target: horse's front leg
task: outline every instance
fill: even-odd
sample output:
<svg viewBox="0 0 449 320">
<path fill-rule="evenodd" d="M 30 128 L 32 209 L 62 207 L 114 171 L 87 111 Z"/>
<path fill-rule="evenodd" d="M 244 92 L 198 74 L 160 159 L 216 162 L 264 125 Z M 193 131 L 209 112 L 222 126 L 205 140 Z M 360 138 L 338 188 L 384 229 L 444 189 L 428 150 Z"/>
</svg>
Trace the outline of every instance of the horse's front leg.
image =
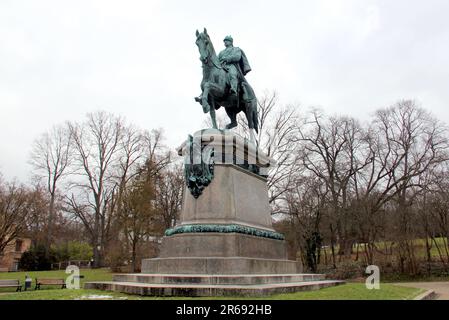
<svg viewBox="0 0 449 320">
<path fill-rule="evenodd" d="M 211 111 L 211 108 L 208 102 L 210 89 L 210 85 L 211 84 L 207 83 L 204 85 L 204 89 L 201 97 L 203 110 L 204 113 L 207 113 Z"/>
<path fill-rule="evenodd" d="M 205 83 L 204 79 L 203 79 L 200 86 L 201 88 L 201 93 L 198 97 L 194 97 L 194 100 L 202 105 L 202 99 L 204 88 L 204 83 Z"/>
</svg>

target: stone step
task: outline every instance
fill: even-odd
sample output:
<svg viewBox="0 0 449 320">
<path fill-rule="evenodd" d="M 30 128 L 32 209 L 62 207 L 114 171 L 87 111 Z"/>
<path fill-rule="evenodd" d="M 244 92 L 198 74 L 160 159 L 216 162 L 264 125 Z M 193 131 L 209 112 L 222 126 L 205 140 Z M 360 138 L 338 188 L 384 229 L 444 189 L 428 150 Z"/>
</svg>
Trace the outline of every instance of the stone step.
<svg viewBox="0 0 449 320">
<path fill-rule="evenodd" d="M 282 293 L 290 293 L 294 292 L 316 290 L 337 285 L 344 284 L 344 281 L 330 280 L 325 280 L 321 281 L 310 281 L 276 284 L 244 285 L 219 285 L 189 284 L 155 284 L 131 282 L 88 282 L 84 284 L 84 289 L 95 289 L 147 296 L 171 296 L 194 297 L 240 296 L 251 297 L 264 296 Z"/>
<path fill-rule="evenodd" d="M 276 275 L 272 274 L 258 275 L 252 275 L 246 274 L 238 275 L 203 275 L 181 274 L 146 274 L 136 273 L 134 274 L 115 274 L 113 277 L 113 281 L 118 282 L 131 282 L 155 284 L 196 284 L 219 285 L 248 285 L 267 284 L 286 283 L 324 280 L 325 276 L 321 274 L 280 274 Z"/>
</svg>

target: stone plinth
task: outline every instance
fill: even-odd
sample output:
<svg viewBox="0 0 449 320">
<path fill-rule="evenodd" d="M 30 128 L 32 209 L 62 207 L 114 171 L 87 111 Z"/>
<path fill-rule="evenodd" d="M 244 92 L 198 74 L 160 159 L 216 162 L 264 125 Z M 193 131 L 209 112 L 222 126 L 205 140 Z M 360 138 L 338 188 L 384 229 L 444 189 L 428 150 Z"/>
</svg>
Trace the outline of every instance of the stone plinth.
<svg viewBox="0 0 449 320">
<path fill-rule="evenodd" d="M 288 274 L 301 272 L 301 266 L 298 262 L 281 259 L 270 259 L 252 258 L 235 256 L 233 257 L 176 257 L 164 258 L 144 259 L 142 262 L 142 272 L 148 274 L 166 273 L 173 274 L 203 274 L 218 275 L 247 274 Z"/>
<path fill-rule="evenodd" d="M 278 233 L 273 229 L 268 195 L 266 174 L 269 167 L 274 165 L 275 161 L 268 157 L 249 141 L 227 131 L 210 130 L 196 132 L 191 143 L 185 143 L 178 148 L 178 152 L 189 164 L 196 161 L 197 166 L 201 164 L 201 158 L 197 155 L 213 149 L 213 179 L 197 199 L 187 188 L 184 194 L 182 210 L 178 224 L 175 228 L 167 231 L 162 243 L 160 256 L 156 259 L 146 259 L 142 261 L 142 272 L 149 273 L 228 274 L 265 274 L 294 273 L 301 272 L 301 265 L 294 261 L 288 261 L 286 245 L 283 235 Z"/>
<path fill-rule="evenodd" d="M 165 238 L 162 245 L 159 258 L 178 257 L 243 257 L 269 259 L 285 259 L 287 255 L 286 248 L 283 241 L 276 240 L 237 233 L 231 233 L 227 234 L 221 233 L 194 233 L 190 234 L 178 234 Z"/>
<path fill-rule="evenodd" d="M 269 205 L 268 201 L 266 179 L 260 176 L 250 172 L 234 164 L 215 164 L 213 181 L 205 189 L 200 197 L 196 199 L 186 190 L 183 201 L 183 208 L 180 217 L 179 225 L 200 224 L 238 224 L 273 231 Z"/>
<path fill-rule="evenodd" d="M 186 189 L 184 194 L 182 209 L 178 223 L 174 228 L 167 230 L 163 239 L 159 258 L 142 260 L 142 274 L 116 275 L 113 282 L 86 283 L 86 288 L 94 288 L 146 295 L 156 295 L 171 296 L 175 295 L 200 296 L 229 295 L 263 295 L 275 293 L 317 289 L 342 283 L 341 281 L 326 281 L 322 275 L 309 275 L 301 274 L 302 270 L 301 262 L 287 260 L 287 250 L 284 236 L 273 229 L 270 206 L 268 200 L 267 180 L 268 170 L 276 164 L 251 142 L 229 131 L 213 130 L 204 130 L 196 133 L 178 148 L 178 152 L 185 160 Z"/>
</svg>

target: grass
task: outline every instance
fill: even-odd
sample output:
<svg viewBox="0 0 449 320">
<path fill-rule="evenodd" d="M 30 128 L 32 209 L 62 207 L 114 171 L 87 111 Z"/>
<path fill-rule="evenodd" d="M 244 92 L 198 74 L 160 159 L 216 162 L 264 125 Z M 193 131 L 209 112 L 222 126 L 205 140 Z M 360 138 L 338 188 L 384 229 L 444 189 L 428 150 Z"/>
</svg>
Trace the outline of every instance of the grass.
<svg viewBox="0 0 449 320">
<path fill-rule="evenodd" d="M 447 274 L 433 275 L 421 275 L 413 276 L 406 274 L 387 274 L 383 276 L 383 281 L 390 282 L 398 282 L 396 283 L 403 282 L 445 282 L 449 281 L 449 275 Z"/>
<path fill-rule="evenodd" d="M 138 297 L 130 296 L 124 294 L 111 292 L 107 292 L 96 290 L 87 290 L 81 289 L 77 290 L 61 289 L 47 289 L 43 290 L 20 292 L 0 293 L 0 300 L 84 300 L 82 299 L 90 300 L 94 296 L 103 296 L 102 300 L 110 300 L 124 299 L 131 300 L 138 299 Z M 106 299 L 106 296 L 111 297 Z"/>
<path fill-rule="evenodd" d="M 272 300 L 398 300 L 411 299 L 424 291 L 422 289 L 402 287 L 382 282 L 380 290 L 368 290 L 363 283 L 349 283 L 344 285 L 313 291 L 300 292 L 289 294 L 280 294 L 267 297 L 255 298 L 263 300 L 267 299 Z M 90 299 L 100 296 L 105 300 L 113 299 L 116 300 L 158 300 L 162 299 L 179 300 L 190 300 L 194 299 L 207 300 L 234 300 L 247 299 L 240 297 L 222 297 L 200 298 L 186 298 L 178 297 L 172 298 L 150 297 L 144 297 L 120 293 L 95 290 L 86 290 L 82 289 L 76 290 L 48 288 L 44 288 L 41 290 L 33 290 L 17 293 L 10 289 L 1 289 L 0 296 L 0 300 L 67 300 Z M 42 278 L 47 277 L 54 278 L 67 276 L 64 271 L 41 271 L 37 272 L 26 272 L 0 273 L 0 279 L 19 279 L 23 281 L 26 274 L 33 278 L 40 277 Z M 112 275 L 108 269 L 81 269 L 81 275 L 86 276 L 81 281 L 81 285 L 87 281 L 111 281 Z"/>
<path fill-rule="evenodd" d="M 385 283 L 381 283 L 379 290 L 368 290 L 363 283 L 349 283 L 347 284 L 323 289 L 315 291 L 300 292 L 291 294 L 283 294 L 272 296 L 271 299 L 282 300 L 407 300 L 412 299 L 424 291 L 423 289 L 403 287 Z"/>
<path fill-rule="evenodd" d="M 357 284 L 346 284 L 340 286 L 322 289 L 315 291 L 300 292 L 289 294 L 280 294 L 267 297 L 253 298 L 248 299 L 260 300 L 405 300 L 412 299 L 425 290 L 405 287 L 401 287 L 389 284 L 381 284 L 381 290 L 367 290 L 363 285 Z M 248 298 L 241 297 L 217 297 L 195 298 L 171 297 L 164 298 L 160 297 L 144 297 L 133 295 L 129 295 L 122 293 L 100 291 L 98 290 L 70 290 L 53 289 L 49 290 L 30 291 L 19 293 L 0 294 L 0 300 L 90 300 L 96 297 L 102 300 L 159 300 L 163 299 L 172 300 L 244 300 Z"/>
<path fill-rule="evenodd" d="M 416 239 L 412 241 L 414 246 L 416 247 L 416 254 L 417 258 L 426 258 L 426 243 L 425 239 Z M 446 255 L 445 246 L 448 245 L 445 239 L 440 237 L 435 239 L 435 240 L 441 251 L 441 253 L 444 257 Z M 439 259 L 439 253 L 437 248 L 434 242 L 429 239 L 431 245 L 430 254 L 432 258 Z M 386 246 L 390 249 L 392 242 L 390 241 L 380 241 L 376 242 L 377 248 L 382 252 Z M 359 254 L 363 256 L 364 248 L 365 244 L 360 244 L 358 248 L 356 244 L 353 247 L 354 255 L 357 250 L 359 250 Z M 332 255 L 330 245 L 322 249 L 322 256 L 324 257 L 325 253 L 330 257 Z M 392 248 L 395 253 L 398 249 L 397 248 L 398 243 L 394 243 Z M 337 253 L 339 249 L 339 245 L 338 244 L 334 246 L 335 253 Z"/>
<path fill-rule="evenodd" d="M 19 279 L 23 286 L 25 279 L 26 274 L 33 279 L 32 288 L 34 292 L 35 278 L 61 278 L 65 279 L 70 274 L 66 274 L 64 270 L 54 270 L 52 271 L 39 271 L 17 272 L 0 272 L 0 279 Z M 84 282 L 99 281 L 112 281 L 112 274 L 109 269 L 80 269 L 80 275 L 85 277 L 80 279 L 80 284 L 82 288 Z M 54 289 L 56 286 L 43 286 L 40 288 L 45 289 L 50 288 Z M 4 292 L 6 289 L 1 288 L 0 292 Z M 8 290 L 11 291 L 11 289 Z"/>
</svg>

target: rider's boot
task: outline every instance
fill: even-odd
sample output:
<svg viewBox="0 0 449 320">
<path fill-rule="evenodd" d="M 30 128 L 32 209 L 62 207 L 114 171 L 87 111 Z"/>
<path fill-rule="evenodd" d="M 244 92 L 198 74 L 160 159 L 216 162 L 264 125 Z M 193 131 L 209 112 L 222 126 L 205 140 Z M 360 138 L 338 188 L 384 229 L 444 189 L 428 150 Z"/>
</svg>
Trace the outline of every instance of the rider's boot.
<svg viewBox="0 0 449 320">
<path fill-rule="evenodd" d="M 231 82 L 231 85 L 229 93 L 230 95 L 230 99 L 233 101 L 237 101 L 238 99 L 237 83 Z"/>
<path fill-rule="evenodd" d="M 242 83 L 241 89 L 242 91 L 242 100 L 245 101 L 245 102 L 250 100 L 252 98 L 249 95 L 248 90 L 245 83 Z"/>
</svg>

